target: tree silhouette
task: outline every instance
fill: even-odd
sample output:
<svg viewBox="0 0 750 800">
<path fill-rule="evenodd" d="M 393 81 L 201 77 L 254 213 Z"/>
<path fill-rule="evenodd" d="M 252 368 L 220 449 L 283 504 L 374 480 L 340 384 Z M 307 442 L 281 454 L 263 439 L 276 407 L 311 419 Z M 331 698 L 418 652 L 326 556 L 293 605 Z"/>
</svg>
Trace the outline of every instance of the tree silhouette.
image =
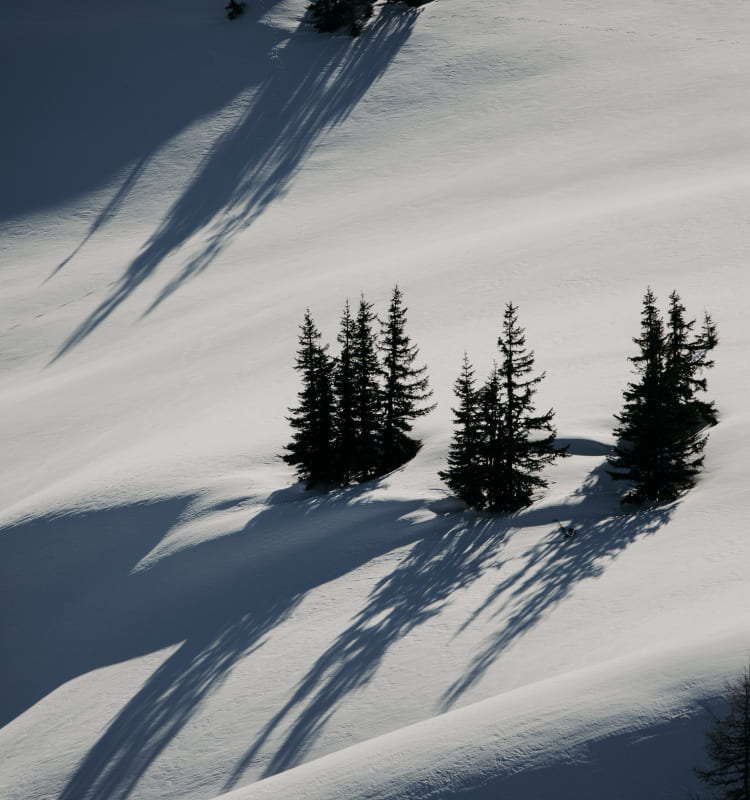
<svg viewBox="0 0 750 800">
<path fill-rule="evenodd" d="M 526 348 L 524 330 L 518 325 L 517 308 L 509 302 L 505 310 L 501 335 L 498 339 L 501 361 L 494 364 L 488 379 L 477 393 L 474 388 L 473 371 L 465 355 L 463 369 L 455 387 L 460 406 L 454 412 L 455 429 L 449 457 L 449 469 L 439 474 L 458 495 L 473 507 L 505 512 L 513 512 L 530 505 L 538 491 L 549 484 L 540 474 L 545 467 L 566 454 L 567 448 L 555 447 L 556 432 L 552 422 L 555 412 L 551 409 L 543 414 L 536 414 L 533 398 L 545 373 L 533 377 L 534 353 Z"/>
<path fill-rule="evenodd" d="M 406 308 L 403 304 L 403 295 L 397 284 L 393 290 L 387 318 L 381 326 L 381 337 L 379 348 L 381 354 L 383 382 L 382 403 L 382 472 L 388 472 L 413 457 L 421 444 L 408 435 L 412 429 L 411 421 L 430 413 L 436 406 L 424 404 L 432 395 L 429 385 L 426 366 L 417 367 L 414 363 L 418 354 L 418 347 L 412 344 L 406 332 Z"/>
<path fill-rule="evenodd" d="M 505 311 L 502 330 L 497 342 L 501 353 L 497 377 L 498 395 L 487 398 L 497 420 L 497 428 L 488 445 L 488 459 L 492 464 L 487 503 L 488 509 L 511 512 L 530 505 L 536 492 L 549 484 L 540 474 L 543 468 L 566 454 L 566 448 L 555 448 L 556 431 L 552 423 L 555 412 L 551 409 L 540 415 L 535 414 L 533 397 L 546 373 L 531 377 L 535 353 L 526 349 L 525 332 L 518 324 L 517 307 L 508 302 Z"/>
<path fill-rule="evenodd" d="M 640 352 L 629 358 L 639 379 L 628 384 L 623 393 L 625 402 L 622 412 L 615 416 L 618 423 L 614 432 L 618 442 L 609 460 L 612 478 L 630 481 L 631 487 L 623 500 L 638 503 L 649 501 L 668 503 L 693 486 L 704 462 L 703 453 L 707 439 L 705 428 L 717 422 L 714 404 L 698 398 L 697 393 L 706 391 L 706 381 L 702 373 L 713 365 L 707 354 L 719 343 L 715 325 L 707 313 L 700 334 L 693 335 L 694 321 L 686 321 L 683 306 L 676 292 L 671 293 L 668 322 L 666 328 L 652 291 L 648 289 L 644 297 L 641 319 L 641 334 L 633 340 Z"/>
<path fill-rule="evenodd" d="M 461 372 L 454 385 L 457 407 L 453 409 L 454 430 L 448 457 L 448 469 L 440 472 L 440 477 L 458 497 L 471 507 L 482 508 L 484 504 L 481 457 L 482 435 L 480 424 L 480 398 L 476 386 L 475 372 L 465 352 Z"/>
<path fill-rule="evenodd" d="M 724 717 L 712 713 L 712 724 L 706 735 L 706 754 L 712 766 L 695 769 L 696 774 L 703 783 L 714 790 L 713 797 L 719 800 L 750 800 L 750 666 L 746 666 L 739 679 L 727 685 L 728 702 L 729 706 Z"/>
<path fill-rule="evenodd" d="M 299 479 L 305 480 L 309 487 L 330 482 L 335 479 L 333 440 L 334 408 L 332 386 L 333 360 L 327 353 L 327 345 L 321 345 L 321 336 L 307 308 L 301 327 L 295 368 L 302 374 L 302 387 L 298 395 L 299 405 L 290 410 L 289 422 L 294 430 L 292 442 L 285 447 L 284 462 L 295 466 Z"/>
<path fill-rule="evenodd" d="M 357 429 L 354 418 L 355 405 L 354 345 L 356 333 L 356 326 L 351 314 L 349 301 L 347 299 L 340 322 L 340 328 L 337 338 L 340 350 L 334 371 L 335 419 L 335 440 L 336 462 L 335 469 L 338 480 L 345 486 L 355 478 L 357 459 Z"/>
<path fill-rule="evenodd" d="M 382 458 L 381 414 L 382 410 L 382 393 L 379 381 L 381 369 L 377 351 L 377 342 L 374 326 L 377 321 L 372 305 L 361 296 L 354 328 L 354 337 L 352 351 L 352 362 L 354 379 L 353 418 L 356 434 L 354 461 L 354 475 L 357 481 L 367 480 L 378 474 Z"/>
</svg>

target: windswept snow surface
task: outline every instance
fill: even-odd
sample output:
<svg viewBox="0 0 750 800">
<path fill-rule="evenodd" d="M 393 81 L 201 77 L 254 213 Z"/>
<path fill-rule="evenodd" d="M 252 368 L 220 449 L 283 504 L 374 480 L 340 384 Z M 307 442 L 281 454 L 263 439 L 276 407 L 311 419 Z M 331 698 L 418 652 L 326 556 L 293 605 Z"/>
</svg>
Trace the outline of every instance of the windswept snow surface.
<svg viewBox="0 0 750 800">
<path fill-rule="evenodd" d="M 328 798 L 679 798 L 695 786 L 691 768 L 701 756 L 705 704 L 746 661 L 750 645 L 748 274 L 750 222 L 750 5 L 742 1 L 436 0 L 418 10 L 381 5 L 361 37 L 319 36 L 302 23 L 302 0 L 253 0 L 236 23 L 223 19 L 222 5 L 190 0 L 113 4 L 4 2 L 0 44 L 0 305 L 0 609 L 0 797 L 21 800 Z M 383 480 L 322 496 L 303 491 L 278 456 L 289 435 L 285 409 L 296 401 L 295 338 L 305 307 L 333 343 L 343 302 L 363 293 L 382 310 L 396 281 L 407 296 L 410 331 L 429 367 L 438 408 L 416 427 L 425 445 L 413 462 Z M 665 508 L 624 513 L 604 466 L 647 285 L 662 299 L 677 288 L 692 316 L 711 310 L 722 338 L 708 383 L 722 420 L 711 432 L 702 481 L 683 500 Z M 490 367 L 504 303 L 515 302 L 541 371 L 539 408 L 556 407 L 558 431 L 573 456 L 550 470 L 551 488 L 530 509 L 508 518 L 465 511 L 439 482 L 451 432 L 452 385 L 466 349 L 481 375 Z M 557 519 L 580 529 L 569 542 L 557 534 Z"/>
</svg>

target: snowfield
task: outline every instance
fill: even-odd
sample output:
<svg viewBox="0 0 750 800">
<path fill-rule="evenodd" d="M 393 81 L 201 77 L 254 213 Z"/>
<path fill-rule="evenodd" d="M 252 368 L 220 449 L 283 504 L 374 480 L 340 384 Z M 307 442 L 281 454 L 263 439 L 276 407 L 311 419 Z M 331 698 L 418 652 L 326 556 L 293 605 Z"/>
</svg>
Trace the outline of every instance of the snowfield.
<svg viewBox="0 0 750 800">
<path fill-rule="evenodd" d="M 441 798 L 676 800 L 697 788 L 691 769 L 701 760 L 706 711 L 750 654 L 749 326 L 746 299 L 750 283 L 750 5 L 740 1 L 436 0 L 417 10 L 381 4 L 361 37 L 321 36 L 303 24 L 304 0 L 249 0 L 246 14 L 230 24 L 217 4 L 193 0 L 102 4 L 4 3 L 0 42 L 0 633 L 0 796 L 9 800 L 135 800 Z M 438 408 L 415 426 L 424 447 L 411 463 L 380 480 L 325 495 L 304 491 L 278 456 L 291 434 L 285 416 L 296 397 L 295 339 L 306 306 L 332 345 L 345 299 L 365 295 L 383 313 L 395 282 L 404 290 L 410 333 L 427 365 Z M 625 511 L 604 468 L 647 285 L 662 302 L 677 288 L 692 318 L 711 311 L 721 336 L 708 386 L 720 413 L 698 487 L 670 507 Z M 505 302 L 515 303 L 543 380 L 537 408 L 555 407 L 558 434 L 573 456 L 549 469 L 550 488 L 530 509 L 508 517 L 465 510 L 440 481 L 451 433 L 452 386 L 467 350 L 482 380 L 491 366 Z M 556 520 L 579 528 L 575 538 L 563 541 Z"/>
</svg>

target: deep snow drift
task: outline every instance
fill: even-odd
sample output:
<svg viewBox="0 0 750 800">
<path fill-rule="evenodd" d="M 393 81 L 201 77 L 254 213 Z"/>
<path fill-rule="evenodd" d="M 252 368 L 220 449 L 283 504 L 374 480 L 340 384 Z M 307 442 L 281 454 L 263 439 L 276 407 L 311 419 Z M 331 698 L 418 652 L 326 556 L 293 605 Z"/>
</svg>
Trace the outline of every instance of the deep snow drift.
<svg viewBox="0 0 750 800">
<path fill-rule="evenodd" d="M 684 797 L 702 746 L 702 707 L 743 664 L 750 649 L 747 314 L 750 186 L 750 8 L 744 3 L 436 0 L 418 10 L 380 5 L 362 37 L 319 36 L 303 24 L 304 2 L 250 2 L 243 18 L 227 23 L 220 8 L 197 0 L 97 5 L 43 2 L 6 5 L 0 43 L 4 126 L 0 126 L 0 425 L 3 429 L 0 492 L 0 796 L 14 799 L 239 798 Z M 395 282 L 405 292 L 411 334 L 427 363 L 439 408 L 416 427 L 425 445 L 412 463 L 379 481 L 323 496 L 304 492 L 277 456 L 290 434 L 285 416 L 298 388 L 292 360 L 305 306 L 332 343 L 345 298 L 364 293 L 382 312 Z M 603 467 L 639 323 L 641 297 L 649 284 L 663 303 L 676 287 L 693 317 L 711 310 L 722 338 L 708 385 L 720 412 L 699 486 L 672 507 L 625 512 Z M 555 406 L 558 430 L 573 456 L 549 470 L 550 490 L 527 511 L 508 517 L 466 512 L 439 481 L 451 432 L 452 384 L 467 349 L 481 376 L 490 367 L 504 303 L 514 301 L 544 379 L 538 407 Z M 557 519 L 580 528 L 575 540 L 561 541 Z"/>
</svg>

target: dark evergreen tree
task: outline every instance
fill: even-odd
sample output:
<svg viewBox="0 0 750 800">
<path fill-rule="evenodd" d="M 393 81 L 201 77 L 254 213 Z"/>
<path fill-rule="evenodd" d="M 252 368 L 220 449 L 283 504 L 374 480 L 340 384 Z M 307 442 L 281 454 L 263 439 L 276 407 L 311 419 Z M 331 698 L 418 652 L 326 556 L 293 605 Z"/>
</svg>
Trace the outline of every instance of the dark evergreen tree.
<svg viewBox="0 0 750 800">
<path fill-rule="evenodd" d="M 358 438 L 356 419 L 356 380 L 354 362 L 354 350 L 356 334 L 356 324 L 351 314 L 349 301 L 347 300 L 341 317 L 339 333 L 337 339 L 340 349 L 334 372 L 334 391 L 336 403 L 335 414 L 335 429 L 336 471 L 338 479 L 344 486 L 355 479 L 357 466 Z"/>
<path fill-rule="evenodd" d="M 308 308 L 301 326 L 295 367 L 302 375 L 302 387 L 298 395 L 299 405 L 290 410 L 289 422 L 294 430 L 291 443 L 287 445 L 283 460 L 296 468 L 297 476 L 310 487 L 319 484 L 325 484 L 335 480 L 333 440 L 334 436 L 334 401 L 332 387 L 332 375 L 335 361 L 327 354 L 327 345 L 321 344 L 321 335 L 314 323 Z"/>
<path fill-rule="evenodd" d="M 465 353 L 461 372 L 454 385 L 454 390 L 457 400 L 457 407 L 453 409 L 454 429 L 448 457 L 448 469 L 438 473 L 454 493 L 469 506 L 480 509 L 484 506 L 483 483 L 483 473 L 481 460 L 482 436 L 480 413 L 480 397 L 476 387 L 475 372 L 469 360 Z"/>
<path fill-rule="evenodd" d="M 685 309 L 677 293 L 673 291 L 670 297 L 670 302 L 666 344 L 665 375 L 673 404 L 681 419 L 683 430 L 694 433 L 709 425 L 718 423 L 714 403 L 702 400 L 696 394 L 706 392 L 707 381 L 703 373 L 714 364 L 707 355 L 719 343 L 716 327 L 708 313 L 704 314 L 704 325 L 699 335 L 692 336 L 695 320 L 685 321 Z"/>
<path fill-rule="evenodd" d="M 405 330 L 407 309 L 403 304 L 403 294 L 396 284 L 393 291 L 386 321 L 381 324 L 381 337 L 379 347 L 381 358 L 383 383 L 382 400 L 382 471 L 387 472 L 403 464 L 415 455 L 421 444 L 408 435 L 412 429 L 412 421 L 429 413 L 435 406 L 426 404 L 432 394 L 429 385 L 426 366 L 414 366 L 419 347 L 412 344 Z"/>
<path fill-rule="evenodd" d="M 549 484 L 540 474 L 545 467 L 566 454 L 567 447 L 555 447 L 556 432 L 552 423 L 554 410 L 536 415 L 533 398 L 544 375 L 533 376 L 534 354 L 526 349 L 524 330 L 518 325 L 516 306 L 508 302 L 504 315 L 502 332 L 498 340 L 501 357 L 499 364 L 495 363 L 485 384 L 477 392 L 474 387 L 474 375 L 466 355 L 462 372 L 454 387 L 460 404 L 454 411 L 455 429 L 449 457 L 449 468 L 440 475 L 458 495 L 475 508 L 506 512 L 513 512 L 530 505 L 536 493 Z"/>
<path fill-rule="evenodd" d="M 512 512 L 530 505 L 536 492 L 549 484 L 540 474 L 543 468 L 566 454 L 567 448 L 555 447 L 556 432 L 552 422 L 555 412 L 551 409 L 542 415 L 535 414 L 534 395 L 545 374 L 533 376 L 534 352 L 526 349 L 525 332 L 518 324 L 517 308 L 508 302 L 504 315 L 502 332 L 498 339 L 501 358 L 495 379 L 498 384 L 497 407 L 491 411 L 496 429 L 486 443 L 487 452 L 486 459 L 488 472 L 486 504 L 489 509 L 504 512 Z"/>
<path fill-rule="evenodd" d="M 684 308 L 676 291 L 671 294 L 668 322 L 666 329 L 650 288 L 644 296 L 640 336 L 633 339 L 640 353 L 629 358 L 638 377 L 637 381 L 629 383 L 623 394 L 625 402 L 622 412 L 615 416 L 618 423 L 614 431 L 618 442 L 609 460 L 611 476 L 629 481 L 632 486 L 623 499 L 630 502 L 670 502 L 692 486 L 703 465 L 706 436 L 705 427 L 717 421 L 714 405 L 697 397 L 696 393 L 706 390 L 706 381 L 701 372 L 713 365 L 707 354 L 718 342 L 715 325 L 707 314 L 699 336 L 693 336 L 694 321 L 685 320 Z"/>
<path fill-rule="evenodd" d="M 372 305 L 361 297 L 354 328 L 354 336 L 352 348 L 352 368 L 354 381 L 353 408 L 352 416 L 356 438 L 353 475 L 356 481 L 364 481 L 377 475 L 382 461 L 381 419 L 382 407 L 382 394 L 379 382 L 381 370 L 377 352 L 377 341 L 374 329 L 377 318 L 372 309 Z"/>
<path fill-rule="evenodd" d="M 623 393 L 625 403 L 622 412 L 615 416 L 618 424 L 614 432 L 618 442 L 609 460 L 612 478 L 629 480 L 633 486 L 624 499 L 639 503 L 647 499 L 656 500 L 672 499 L 671 489 L 668 497 L 665 493 L 666 485 L 663 462 L 666 455 L 667 401 L 663 377 L 665 360 L 666 338 L 663 321 L 652 292 L 649 288 L 644 297 L 641 318 L 641 335 L 632 339 L 639 349 L 638 354 L 629 358 L 639 379 L 629 383 Z"/>
<path fill-rule="evenodd" d="M 353 36 L 358 36 L 361 32 L 365 22 L 373 13 L 374 0 L 314 0 L 308 7 L 311 21 L 320 32 L 329 32 L 344 28 Z"/>
<path fill-rule="evenodd" d="M 700 780 L 714 791 L 712 796 L 718 800 L 750 800 L 750 667 L 746 667 L 739 679 L 727 686 L 729 708 L 724 716 L 712 714 L 712 724 L 706 735 L 706 754 L 712 765 L 705 769 L 696 769 L 696 773 Z"/>
<path fill-rule="evenodd" d="M 480 484 L 482 499 L 475 507 L 481 509 L 486 507 L 490 501 L 489 498 L 497 496 L 500 490 L 499 486 L 502 479 L 500 465 L 498 461 L 499 449 L 498 443 L 501 436 L 502 418 L 501 377 L 497 362 L 493 361 L 492 367 L 487 379 L 478 392 L 478 401 L 480 444 L 478 459 L 478 466 L 481 472 Z"/>
<path fill-rule="evenodd" d="M 703 324 L 700 332 L 692 344 L 693 354 L 693 364 L 697 375 L 714 366 L 714 361 L 707 356 L 719 343 L 717 327 L 707 310 L 704 314 Z M 694 396 L 693 401 L 695 405 L 698 420 L 705 425 L 712 426 L 718 423 L 717 411 L 714 403 Z M 695 391 L 703 393 L 707 391 L 707 381 L 704 376 L 694 382 Z"/>
<path fill-rule="evenodd" d="M 235 0 L 229 0 L 228 4 L 225 7 L 228 19 L 232 20 L 240 16 L 244 11 L 246 7 L 246 2 L 238 2 Z"/>
</svg>

